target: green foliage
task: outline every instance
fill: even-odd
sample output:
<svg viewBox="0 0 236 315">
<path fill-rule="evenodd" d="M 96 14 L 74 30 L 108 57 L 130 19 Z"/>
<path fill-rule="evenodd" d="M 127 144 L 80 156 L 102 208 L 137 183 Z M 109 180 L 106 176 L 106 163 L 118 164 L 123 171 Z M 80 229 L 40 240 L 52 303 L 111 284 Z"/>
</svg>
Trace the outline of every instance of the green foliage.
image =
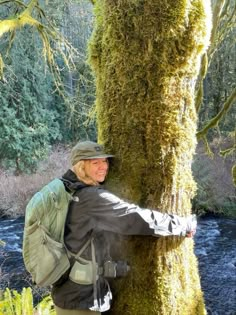
<svg viewBox="0 0 236 315">
<path fill-rule="evenodd" d="M 234 0 L 225 1 L 215 0 L 213 2 L 214 11 L 213 18 L 213 28 L 211 38 L 211 45 L 208 50 L 209 66 L 206 77 L 204 81 L 204 99 L 200 96 L 200 102 L 196 101 L 198 105 L 202 102 L 202 106 L 199 115 L 199 130 L 197 134 L 198 140 L 202 139 L 205 143 L 206 149 L 209 155 L 213 154 L 208 142 L 216 138 L 221 139 L 225 139 L 236 132 L 235 127 L 236 105 L 235 107 L 236 97 L 236 93 L 235 78 L 236 74 L 235 61 L 236 48 L 235 44 L 236 24 L 236 5 Z M 235 139 L 234 144 L 222 151 L 218 148 L 222 156 L 226 156 L 235 152 Z M 228 209 L 230 202 L 225 203 L 219 208 Z M 196 199 L 201 201 L 201 197 Z M 206 208 L 210 205 L 206 204 Z M 201 92 L 199 88 L 199 93 Z"/>
<path fill-rule="evenodd" d="M 204 96 L 202 106 L 199 115 L 199 129 L 205 128 L 205 124 L 209 124 L 223 110 L 224 105 L 235 89 L 235 79 L 236 75 L 235 60 L 236 49 L 235 42 L 235 37 L 236 31 L 235 27 L 236 19 L 236 8 L 235 1 L 233 0 L 226 1 L 214 0 L 213 5 L 214 9 L 217 13 L 213 14 L 213 28 L 212 32 L 211 45 L 208 50 L 209 66 L 207 71 L 207 75 L 204 81 Z M 210 141 L 221 133 L 224 137 L 235 128 L 235 123 L 236 107 L 232 104 L 226 115 L 222 115 L 217 123 L 213 125 L 213 129 L 207 134 Z M 235 98 L 233 102 L 235 103 Z"/>
<path fill-rule="evenodd" d="M 11 48 L 13 42 L 14 42 L 16 31 L 29 26 L 38 34 L 38 38 L 41 40 L 42 46 L 42 53 L 54 79 L 54 82 L 58 92 L 62 95 L 64 95 L 63 90 L 63 86 L 60 74 L 60 69 L 56 61 L 56 57 L 59 56 L 63 59 L 63 65 L 67 67 L 73 66 L 73 62 L 72 57 L 75 52 L 75 50 L 57 29 L 53 23 L 47 17 L 40 3 L 36 0 L 30 0 L 26 2 L 19 0 L 14 0 L 10 1 L 1 1 L 0 4 L 4 9 L 6 4 L 10 9 L 7 16 L 2 21 L 0 18 L 0 38 L 3 36 L 8 36 L 7 55 Z M 3 77 L 4 60 L 2 52 L 0 52 L 0 71 L 0 78 Z M 48 5 L 47 1 L 43 4 Z"/>
<path fill-rule="evenodd" d="M 61 141 L 67 143 L 89 138 L 96 140 L 95 117 L 91 109 L 95 95 L 93 78 L 90 70 L 86 62 L 86 51 L 87 41 L 92 29 L 92 21 L 91 4 L 85 1 L 75 2 L 77 1 L 62 2 L 57 0 L 48 6 L 47 2 L 40 3 L 40 7 L 32 0 L 27 4 L 21 1 L 2 2 L 0 17 L 0 31 L 2 35 L 0 45 L 0 52 L 3 57 L 5 66 L 3 79 L 0 83 L 0 99 L 2 106 L 0 110 L 0 163 L 6 167 L 14 167 L 18 173 L 24 171 L 34 171 L 39 161 L 47 156 L 52 143 Z M 65 54 L 68 53 L 68 46 L 75 53 L 73 63 L 74 67 L 64 67 L 67 62 Z M 49 40 L 51 35 L 59 36 L 58 29 L 72 43 L 74 48 L 60 37 L 54 45 Z M 49 67 L 45 66 L 41 50 L 45 51 Z M 24 26 L 16 36 L 15 32 L 20 26 Z M 64 99 L 58 91 L 63 89 Z M 40 21 L 45 24 L 40 28 Z M 1 68 L 4 63 L 0 63 Z"/>
<path fill-rule="evenodd" d="M 39 57 L 35 48 L 36 40 L 34 37 L 26 36 L 27 28 L 24 34 L 20 34 L 12 46 L 13 57 L 8 59 L 8 66 L 4 81 L 0 81 L 0 100 L 1 104 L 0 111 L 0 158 L 6 165 L 12 164 L 18 172 L 30 170 L 33 171 L 36 167 L 39 160 L 45 157 L 50 147 L 50 144 L 61 138 L 59 127 L 57 120 L 57 113 L 52 108 L 53 99 L 52 92 L 52 82 L 49 77 L 44 74 L 45 69 Z"/>
<path fill-rule="evenodd" d="M 95 114 L 93 109 L 93 105 L 95 96 L 95 90 L 94 83 L 90 68 L 84 63 L 79 64 L 81 65 L 76 65 L 78 72 L 79 76 L 76 80 L 77 84 L 73 93 L 69 99 L 64 103 L 59 102 L 55 104 L 55 108 L 57 109 L 60 114 L 58 120 L 60 127 L 61 133 L 63 136 L 63 142 L 75 142 L 81 139 L 89 139 L 96 140 L 96 133 Z M 63 111 L 64 115 L 61 114 Z"/>
<path fill-rule="evenodd" d="M 16 291 L 17 290 L 12 290 L 12 291 L 7 288 L 0 298 L 0 315 L 32 315 L 36 314 L 47 315 L 54 315 L 55 313 L 53 307 L 53 303 L 50 296 L 45 297 L 35 308 L 33 305 L 33 299 L 32 292 L 31 288 L 23 288 L 21 294 Z"/>
<path fill-rule="evenodd" d="M 86 62 L 87 42 L 92 30 L 92 6 L 86 1 L 80 1 L 79 3 L 75 1 L 63 2 L 60 15 L 60 23 L 63 33 L 66 37 L 78 51 L 80 57 L 74 59 L 75 70 L 65 68 L 62 72 L 62 75 L 68 97 L 64 103 L 55 103 L 59 113 L 59 121 L 61 128 L 61 132 L 63 136 L 63 141 L 67 142 L 70 141 L 74 142 L 80 139 L 96 139 L 95 116 L 92 109 L 95 97 L 95 86 L 92 74 L 90 69 Z"/>
<path fill-rule="evenodd" d="M 63 84 L 66 98 L 62 98 L 60 93 L 55 92 L 55 85 L 51 74 L 52 68 L 46 66 L 42 58 L 43 45 L 37 33 L 34 33 L 30 27 L 26 25 L 10 42 L 6 35 L 1 36 L 0 51 L 4 53 L 5 68 L 4 73 L 4 80 L 0 81 L 0 99 L 2 106 L 0 110 L 0 159 L 2 164 L 7 167 L 13 166 L 18 173 L 24 171 L 34 171 L 39 161 L 47 156 L 51 144 L 60 141 L 67 143 L 89 138 L 96 139 L 95 118 L 91 109 L 95 95 L 93 78 L 90 70 L 86 62 L 86 49 L 87 41 L 92 29 L 92 22 L 91 5 L 83 1 L 79 3 L 56 1 L 48 7 L 46 3 L 41 3 L 41 9 L 47 13 L 44 18 L 50 17 L 50 23 L 54 26 L 56 22 L 62 32 L 76 48 L 77 54 L 74 60 L 74 68 L 65 67 L 65 59 L 62 54 L 55 54 L 53 60 L 60 71 L 60 79 Z M 18 1 L 17 5 L 14 1 L 8 4 L 8 9 L 2 10 L 0 16 L 3 20 L 8 18 L 10 12 L 14 15 L 19 4 L 23 9 L 26 5 Z M 56 46 L 63 50 L 64 44 L 57 41 Z"/>
<path fill-rule="evenodd" d="M 50 296 L 45 297 L 39 304 L 38 304 L 36 308 L 39 314 L 46 315 L 55 315 L 55 310 L 54 312 L 53 304 L 52 300 Z"/>
</svg>

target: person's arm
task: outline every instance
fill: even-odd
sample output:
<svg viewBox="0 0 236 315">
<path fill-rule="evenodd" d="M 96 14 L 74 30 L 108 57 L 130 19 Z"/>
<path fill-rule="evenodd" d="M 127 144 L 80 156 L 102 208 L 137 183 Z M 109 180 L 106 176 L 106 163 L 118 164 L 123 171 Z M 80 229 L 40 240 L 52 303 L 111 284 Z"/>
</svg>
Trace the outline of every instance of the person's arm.
<svg viewBox="0 0 236 315">
<path fill-rule="evenodd" d="M 141 208 L 136 205 L 128 203 L 107 191 L 98 188 L 90 201 L 90 210 L 94 221 L 94 225 L 105 230 L 127 235 L 146 235 L 167 236 L 171 235 L 190 236 L 196 229 L 196 219 L 194 216 L 182 217 L 172 214 L 162 213 L 156 210 L 144 209 Z"/>
<path fill-rule="evenodd" d="M 144 221 L 148 223 L 150 228 L 154 230 L 155 235 L 167 236 L 170 235 L 179 235 L 189 237 L 193 236 L 196 232 L 197 224 L 196 215 L 191 215 L 187 217 L 181 217 L 177 215 L 165 213 L 162 213 L 158 211 L 146 209 L 141 209 L 136 212 L 141 216 Z"/>
</svg>

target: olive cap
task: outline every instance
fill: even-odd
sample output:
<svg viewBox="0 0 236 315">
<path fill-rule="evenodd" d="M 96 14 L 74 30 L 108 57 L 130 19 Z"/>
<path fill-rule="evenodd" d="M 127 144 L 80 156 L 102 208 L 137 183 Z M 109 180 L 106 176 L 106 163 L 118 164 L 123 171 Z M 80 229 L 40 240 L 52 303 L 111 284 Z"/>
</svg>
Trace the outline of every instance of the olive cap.
<svg viewBox="0 0 236 315">
<path fill-rule="evenodd" d="M 104 153 L 104 147 L 101 145 L 95 142 L 89 141 L 83 141 L 85 142 L 80 142 L 76 144 L 73 148 L 71 152 L 71 163 L 73 166 L 79 162 L 81 160 L 85 160 L 99 158 L 110 158 L 115 156 L 113 155 Z"/>
</svg>

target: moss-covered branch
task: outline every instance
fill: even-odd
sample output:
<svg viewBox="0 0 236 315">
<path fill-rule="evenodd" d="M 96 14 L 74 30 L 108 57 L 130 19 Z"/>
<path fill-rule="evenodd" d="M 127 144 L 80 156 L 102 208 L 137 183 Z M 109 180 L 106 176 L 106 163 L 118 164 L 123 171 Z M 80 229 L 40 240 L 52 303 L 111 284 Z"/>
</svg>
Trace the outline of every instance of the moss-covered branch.
<svg viewBox="0 0 236 315">
<path fill-rule="evenodd" d="M 236 3 L 232 8 L 232 2 L 229 0 L 216 0 L 214 3 L 212 18 L 212 23 L 213 25 L 211 33 L 210 42 L 211 43 L 207 50 L 206 54 L 202 57 L 201 64 L 201 70 L 198 77 L 198 81 L 196 86 L 195 97 L 195 106 L 198 113 L 202 105 L 203 97 L 203 82 L 205 78 L 212 59 L 219 46 L 226 37 L 228 33 L 232 30 L 233 26 L 235 26 L 236 14 Z"/>
<path fill-rule="evenodd" d="M 210 129 L 216 127 L 220 121 L 226 114 L 229 110 L 236 100 L 236 89 L 235 87 L 231 94 L 226 101 L 223 106 L 223 107 L 220 112 L 207 123 L 203 128 L 203 129 L 198 132 L 197 133 L 197 139 L 199 140 L 207 135 L 207 133 L 209 130 Z"/>
<path fill-rule="evenodd" d="M 214 47 L 216 43 L 216 41 L 217 33 L 221 16 L 226 1 L 224 0 L 217 0 L 215 3 L 215 5 L 213 11 L 213 18 L 212 29 L 210 41 L 212 44 L 211 49 L 210 47 L 209 51 L 213 51 L 212 47 Z"/>
<path fill-rule="evenodd" d="M 0 21 L 0 37 L 7 33 L 11 33 L 9 41 L 9 45 L 8 50 L 9 51 L 14 40 L 15 35 L 15 31 L 21 29 L 22 27 L 29 26 L 33 27 L 38 33 L 42 41 L 43 45 L 43 54 L 45 59 L 49 66 L 51 72 L 54 78 L 55 85 L 60 93 L 63 94 L 63 85 L 60 76 L 60 70 L 57 64 L 55 59 L 56 55 L 60 55 L 64 62 L 67 67 L 74 66 L 72 57 L 74 53 L 78 54 L 77 53 L 76 49 L 72 47 L 72 46 L 55 28 L 46 18 L 46 16 L 42 8 L 40 8 L 37 0 L 32 0 L 26 5 L 21 2 L 17 0 L 18 1 L 12 1 L 18 6 L 18 10 L 21 12 L 12 18 L 10 18 Z M 2 57 L 0 53 L 0 79 L 3 78 L 4 66 L 4 62 Z M 34 17 L 35 13 L 39 13 L 40 21 Z M 2 1 L 0 5 L 8 3 L 10 1 Z M 56 43 L 55 47 L 51 46 L 53 42 Z M 45 23 L 42 22 L 41 19 L 45 21 Z"/>
<path fill-rule="evenodd" d="M 235 164 L 232 169 L 232 175 L 234 186 L 236 186 L 236 164 Z"/>
<path fill-rule="evenodd" d="M 221 156 L 225 157 L 230 155 L 234 153 L 235 151 L 236 153 L 236 144 L 235 144 L 229 148 L 225 149 L 226 150 L 221 150 L 220 153 Z"/>
<path fill-rule="evenodd" d="M 31 25 L 32 26 L 37 26 L 39 22 L 37 20 L 33 19 L 31 15 L 34 8 L 37 2 L 38 1 L 32 0 L 30 2 L 20 14 L 13 18 L 0 21 L 0 37 L 5 33 L 10 32 L 17 29 L 22 27 L 27 24 Z"/>
<path fill-rule="evenodd" d="M 213 14 L 213 25 L 210 42 L 211 40 L 211 45 L 208 50 L 208 53 L 209 65 L 213 57 L 219 46 L 226 37 L 227 35 L 232 29 L 235 25 L 236 15 L 236 3 L 235 3 L 233 8 L 231 7 L 232 3 L 228 0 L 217 0 L 214 7 Z"/>
<path fill-rule="evenodd" d="M 198 79 L 198 88 L 196 92 L 195 99 L 195 106 L 197 113 L 199 113 L 201 106 L 203 98 L 203 82 L 206 76 L 208 68 L 208 56 L 206 52 L 202 57 L 201 61 L 201 65 L 199 74 Z"/>
</svg>

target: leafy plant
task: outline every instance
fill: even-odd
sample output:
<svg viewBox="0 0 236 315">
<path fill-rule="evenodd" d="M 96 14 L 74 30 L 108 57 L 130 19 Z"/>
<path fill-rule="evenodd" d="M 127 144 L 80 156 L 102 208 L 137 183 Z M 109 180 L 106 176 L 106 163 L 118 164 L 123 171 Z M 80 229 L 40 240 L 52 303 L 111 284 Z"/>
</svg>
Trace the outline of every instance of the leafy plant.
<svg viewBox="0 0 236 315">
<path fill-rule="evenodd" d="M 11 291 L 8 287 L 0 298 L 0 315 L 32 315 L 36 314 L 45 315 L 54 315 L 55 313 L 52 300 L 50 296 L 45 297 L 35 308 L 33 305 L 33 297 L 31 288 L 23 288 L 22 292 L 18 293 L 15 289 Z"/>
</svg>

